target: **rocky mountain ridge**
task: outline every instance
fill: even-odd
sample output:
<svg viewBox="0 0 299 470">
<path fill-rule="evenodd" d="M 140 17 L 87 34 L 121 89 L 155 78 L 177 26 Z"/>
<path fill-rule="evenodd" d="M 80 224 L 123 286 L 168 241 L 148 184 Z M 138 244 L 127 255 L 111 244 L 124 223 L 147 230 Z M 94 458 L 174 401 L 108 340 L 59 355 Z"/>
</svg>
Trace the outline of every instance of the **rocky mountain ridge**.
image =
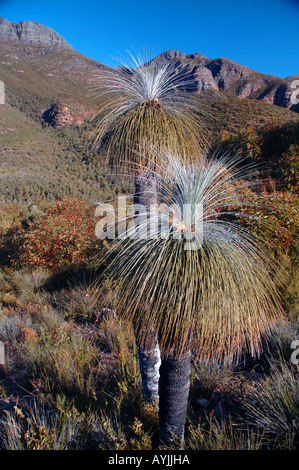
<svg viewBox="0 0 299 470">
<path fill-rule="evenodd" d="M 52 29 L 37 23 L 26 21 L 17 24 L 0 17 L 0 78 L 5 84 L 7 99 L 13 103 L 17 100 L 17 106 L 29 108 L 30 113 L 41 118 L 55 127 L 61 127 L 73 123 L 80 125 L 92 116 L 100 106 L 91 90 L 98 80 L 98 70 L 106 65 L 87 57 L 73 49 L 69 43 Z M 222 57 L 211 60 L 199 52 L 192 54 L 186 54 L 176 50 L 169 50 L 152 59 L 154 61 L 165 60 L 173 62 L 178 70 L 186 66 L 193 79 L 194 86 L 185 86 L 188 92 L 197 94 L 210 102 L 232 99 L 250 99 L 272 104 L 299 113 L 299 104 L 294 104 L 291 99 L 293 91 L 292 85 L 294 81 L 299 79 L 298 75 L 284 79 L 271 75 L 262 74 L 229 59 Z"/>
<path fill-rule="evenodd" d="M 215 98 L 227 97 L 247 98 L 255 99 L 290 109 L 299 113 L 299 105 L 293 102 L 292 97 L 294 90 L 294 82 L 299 79 L 299 75 L 295 75 L 284 79 L 272 75 L 262 74 L 225 57 L 221 57 L 216 59 L 210 59 L 200 53 L 190 54 L 186 54 L 176 50 L 171 50 L 163 53 L 153 59 L 154 61 L 167 60 L 174 62 L 178 68 L 185 66 L 193 77 L 195 85 L 190 91 L 198 94 L 207 92 Z"/>
<path fill-rule="evenodd" d="M 52 29 L 39 23 L 28 21 L 22 21 L 19 23 L 14 23 L 0 17 L 0 41 L 10 41 L 26 45 L 35 46 L 54 46 L 64 48 L 72 48 L 72 46 L 61 36 Z"/>
</svg>

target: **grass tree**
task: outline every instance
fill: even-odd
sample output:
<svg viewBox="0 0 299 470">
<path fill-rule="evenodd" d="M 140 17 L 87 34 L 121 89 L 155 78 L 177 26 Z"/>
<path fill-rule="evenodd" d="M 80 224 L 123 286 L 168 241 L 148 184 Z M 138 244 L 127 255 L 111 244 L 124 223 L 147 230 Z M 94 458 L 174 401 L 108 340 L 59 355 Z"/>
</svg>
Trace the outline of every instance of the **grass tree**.
<svg viewBox="0 0 299 470">
<path fill-rule="evenodd" d="M 158 171 L 159 149 L 165 148 L 178 153 L 185 159 L 188 155 L 199 155 L 204 142 L 202 125 L 198 111 L 196 96 L 186 92 L 187 88 L 195 84 L 188 65 L 179 68 L 173 63 L 164 59 L 154 60 L 144 63 L 139 59 L 131 56 L 128 63 L 122 63 L 117 69 L 102 69 L 99 74 L 98 86 L 94 89 L 98 96 L 102 97 L 103 103 L 98 118 L 99 123 L 92 136 L 96 145 L 106 152 L 109 163 L 119 171 L 126 170 L 134 174 L 135 188 L 134 203 L 149 215 L 150 206 L 157 204 L 156 183 L 156 175 Z M 160 360 L 160 352 L 154 328 L 146 335 L 152 339 L 151 344 L 145 343 L 141 337 L 142 328 L 136 327 L 136 336 L 143 387 L 146 400 L 155 400 L 158 396 L 158 387 Z"/>
<path fill-rule="evenodd" d="M 248 202 L 251 192 L 249 183 L 245 180 L 248 170 L 238 159 L 228 156 L 207 158 L 202 157 L 200 161 L 187 162 L 168 151 L 159 151 L 159 169 L 151 176 L 157 181 L 157 198 L 159 209 L 148 218 L 144 219 L 139 228 L 147 232 L 148 236 L 143 238 L 133 238 L 128 230 L 127 237 L 115 244 L 115 254 L 106 273 L 109 279 L 119 287 L 122 293 L 118 303 L 118 313 L 129 323 L 134 322 L 145 345 L 150 345 L 151 336 L 147 332 L 156 331 L 163 360 L 160 368 L 159 395 L 160 442 L 168 447 L 176 440 L 182 442 L 188 402 L 191 351 L 203 357 L 233 358 L 247 352 L 256 357 L 261 352 L 262 342 L 270 336 L 273 327 L 282 315 L 277 287 L 273 280 L 275 265 L 266 251 L 240 222 L 244 198 Z"/>
<path fill-rule="evenodd" d="M 185 157 L 200 151 L 201 147 L 206 144 L 203 128 L 196 95 L 187 92 L 194 83 L 194 78 L 188 64 L 179 68 L 174 62 L 161 58 L 157 58 L 143 64 L 141 59 L 130 56 L 130 60 L 116 69 L 104 68 L 99 72 L 98 83 L 94 90 L 98 97 L 102 97 L 102 105 L 98 115 L 98 124 L 92 134 L 92 138 L 95 144 L 105 149 L 109 162 L 114 166 L 121 163 L 122 169 L 128 165 L 132 169 L 132 163 L 139 163 L 146 167 L 153 161 L 152 149 L 166 149 L 179 153 Z"/>
</svg>

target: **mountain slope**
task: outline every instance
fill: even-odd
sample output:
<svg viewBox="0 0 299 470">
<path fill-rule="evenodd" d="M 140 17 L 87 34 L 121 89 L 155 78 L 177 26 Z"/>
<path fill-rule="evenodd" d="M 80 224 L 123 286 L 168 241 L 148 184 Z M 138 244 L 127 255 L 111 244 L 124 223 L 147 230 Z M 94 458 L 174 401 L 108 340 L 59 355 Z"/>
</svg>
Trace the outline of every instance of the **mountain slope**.
<svg viewBox="0 0 299 470">
<path fill-rule="evenodd" d="M 43 127 L 35 120 L 27 116 L 15 107 L 6 104 L 0 108 L 0 203 L 11 203 L 15 201 L 20 201 L 27 204 L 37 203 L 42 200 L 52 201 L 62 196 L 85 197 L 95 203 L 115 196 L 116 192 L 123 192 L 128 189 L 128 184 L 121 181 L 116 181 L 110 178 L 104 165 L 98 159 L 93 163 L 90 159 L 90 152 L 87 139 L 78 134 L 78 130 L 73 127 L 62 131 L 56 130 L 51 127 Z"/>
<path fill-rule="evenodd" d="M 90 145 L 89 137 L 96 124 L 91 120 L 101 107 L 102 101 L 96 97 L 92 89 L 97 82 L 98 71 L 106 66 L 77 52 L 59 36 L 41 25 L 21 25 L 22 29 L 1 19 L 0 24 L 0 79 L 5 83 L 6 105 L 0 105 L 0 184 L 1 203 L 19 200 L 28 203 L 43 199 L 53 200 L 62 195 L 81 195 L 93 200 L 106 199 L 128 188 L 128 184 L 121 181 L 113 186 L 108 182 L 103 158 L 97 154 Z M 247 128 L 264 126 L 268 123 L 284 124 L 292 121 L 299 122 L 299 114 L 289 109 L 287 101 L 284 106 L 273 105 L 279 90 L 291 79 L 284 80 L 260 74 L 227 59 L 208 59 L 200 53 L 187 55 L 177 51 L 167 51 L 153 60 L 167 59 L 175 62 L 178 68 L 187 65 L 195 80 L 196 88 L 188 91 L 195 93 L 198 101 L 198 110 L 210 132 L 212 145 L 216 147 L 223 138 L 223 131 L 234 139 Z M 41 35 L 37 38 L 36 34 L 41 31 Z"/>
<path fill-rule="evenodd" d="M 56 102 L 61 102 L 70 107 L 74 112 L 86 117 L 92 116 L 96 111 L 97 103 L 91 88 L 95 82 L 97 72 L 103 65 L 96 62 L 71 49 L 64 49 L 53 47 L 39 48 L 41 47 L 17 45 L 3 42 L 0 45 L 0 79 L 4 82 L 7 99 L 11 104 L 39 117 Z"/>
</svg>

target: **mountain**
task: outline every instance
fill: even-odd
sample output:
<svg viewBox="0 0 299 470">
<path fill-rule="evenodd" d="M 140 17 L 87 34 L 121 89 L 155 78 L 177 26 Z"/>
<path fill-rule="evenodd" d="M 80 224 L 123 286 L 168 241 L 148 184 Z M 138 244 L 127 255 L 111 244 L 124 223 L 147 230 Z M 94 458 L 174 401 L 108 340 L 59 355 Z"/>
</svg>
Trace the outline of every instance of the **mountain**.
<svg viewBox="0 0 299 470">
<path fill-rule="evenodd" d="M 246 98 L 255 99 L 299 112 L 299 105 L 292 103 L 291 96 L 293 92 L 292 83 L 299 79 L 299 75 L 296 75 L 282 79 L 275 76 L 259 73 L 249 68 L 239 64 L 227 58 L 222 57 L 215 59 L 209 59 L 200 53 L 190 54 L 186 54 L 176 50 L 171 50 L 161 54 L 152 60 L 157 61 L 164 59 L 174 62 L 178 68 L 185 66 L 189 71 L 194 80 L 195 86 L 190 91 L 194 93 L 208 93 L 213 97 L 218 98 L 225 97 L 229 98 L 236 97 L 241 99 Z"/>
<path fill-rule="evenodd" d="M 91 88 L 97 83 L 97 74 L 99 69 L 107 66 L 83 55 L 72 48 L 67 41 L 53 30 L 38 23 L 23 21 L 17 24 L 0 17 L 0 78 L 4 83 L 8 102 L 33 116 L 43 120 L 56 127 L 64 126 L 72 123 L 81 125 L 95 115 L 101 103 L 96 97 Z M 284 79 L 259 73 L 226 58 L 209 59 L 200 53 L 186 54 L 176 50 L 168 51 L 153 59 L 158 61 L 162 59 L 173 61 L 178 68 L 187 66 L 195 85 L 189 92 L 199 95 L 210 103 L 224 99 L 249 99 L 271 104 L 294 111 L 299 111 L 299 105 L 291 104 L 292 82 L 299 78 L 298 75 Z"/>
<path fill-rule="evenodd" d="M 69 43 L 52 29 L 37 23 L 23 21 L 19 24 L 10 22 L 0 17 L 0 78 L 4 83 L 7 102 L 30 115 L 43 120 L 49 119 L 49 123 L 55 126 L 70 124 L 82 124 L 96 113 L 99 105 L 92 87 L 97 83 L 97 74 L 100 69 L 107 66 L 87 57 L 73 49 Z"/>
<path fill-rule="evenodd" d="M 90 146 L 90 134 L 95 128 L 94 117 L 103 104 L 93 89 L 98 82 L 98 71 L 106 65 L 85 56 L 74 49 L 60 36 L 51 29 L 37 23 L 28 22 L 12 23 L 0 18 L 0 80 L 5 84 L 5 104 L 0 106 L 0 202 L 52 200 L 61 195 L 85 196 L 95 201 L 101 200 L 103 194 L 113 196 L 119 192 L 124 192 L 129 183 L 118 180 L 110 184 L 103 160 L 100 155 L 100 165 L 94 163 L 98 157 Z M 187 91 L 196 94 L 198 101 L 198 112 L 202 114 L 206 127 L 216 141 L 210 144 L 218 145 L 217 139 L 225 132 L 225 136 L 236 138 L 246 129 L 257 128 L 274 122 L 278 124 L 299 123 L 299 113 L 290 105 L 289 92 L 292 77 L 285 79 L 259 73 L 225 58 L 209 59 L 199 53 L 187 55 L 178 51 L 168 51 L 153 59 L 174 61 L 178 68 L 186 66 L 194 78 L 195 87 Z M 294 141 L 291 135 L 289 145 Z"/>
<path fill-rule="evenodd" d="M 0 40 L 5 41 L 11 41 L 17 43 L 34 46 L 55 46 L 65 48 L 72 48 L 70 44 L 61 36 L 52 29 L 41 24 L 29 21 L 21 21 L 19 24 L 8 21 L 0 16 Z"/>
<path fill-rule="evenodd" d="M 22 29 L 2 19 L 0 23 L 0 80 L 5 84 L 5 104 L 0 104 L 0 203 L 7 203 L 15 201 L 34 202 L 45 199 L 52 201 L 57 197 L 65 195 L 84 196 L 96 201 L 101 200 L 103 191 L 106 195 L 109 191 L 122 191 L 121 183 L 111 186 L 107 181 L 103 167 L 97 165 L 93 166 L 87 162 L 94 154 L 89 148 L 89 129 L 84 128 L 85 123 L 89 122 L 98 109 L 99 103 L 92 90 L 99 69 L 106 66 L 77 52 L 62 38 L 50 29 L 35 23 L 25 22 Z M 84 134 L 78 133 L 81 125 Z"/>
</svg>

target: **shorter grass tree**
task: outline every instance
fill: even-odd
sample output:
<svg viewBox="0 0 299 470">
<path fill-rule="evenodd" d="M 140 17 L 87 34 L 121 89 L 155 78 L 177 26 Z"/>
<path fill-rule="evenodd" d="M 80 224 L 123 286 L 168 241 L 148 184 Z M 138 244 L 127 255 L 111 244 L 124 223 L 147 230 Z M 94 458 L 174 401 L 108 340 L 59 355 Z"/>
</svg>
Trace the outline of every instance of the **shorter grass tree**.
<svg viewBox="0 0 299 470">
<path fill-rule="evenodd" d="M 249 202 L 252 193 L 247 179 L 249 169 L 236 157 L 215 155 L 211 158 L 202 158 L 200 162 L 184 163 L 182 158 L 172 153 L 159 151 L 159 168 L 151 177 L 157 181 L 157 198 L 160 210 L 145 218 L 135 230 L 148 234 L 144 237 L 132 237 L 130 233 L 114 244 L 115 254 L 104 275 L 121 290 L 116 313 L 129 324 L 134 323 L 141 343 L 149 343 L 155 336 L 147 332 L 156 332 L 162 356 L 159 385 L 160 442 L 168 446 L 176 440 L 182 442 L 188 402 L 191 353 L 206 357 L 234 359 L 248 352 L 254 357 L 259 355 L 262 349 L 262 342 L 271 336 L 272 329 L 282 316 L 278 289 L 273 279 L 275 275 L 275 263 L 262 245 L 238 222 L 247 215 L 242 213 L 242 205 Z M 186 207 L 191 210 L 192 217 L 187 216 Z M 200 211 L 192 210 L 200 206 Z"/>
</svg>

